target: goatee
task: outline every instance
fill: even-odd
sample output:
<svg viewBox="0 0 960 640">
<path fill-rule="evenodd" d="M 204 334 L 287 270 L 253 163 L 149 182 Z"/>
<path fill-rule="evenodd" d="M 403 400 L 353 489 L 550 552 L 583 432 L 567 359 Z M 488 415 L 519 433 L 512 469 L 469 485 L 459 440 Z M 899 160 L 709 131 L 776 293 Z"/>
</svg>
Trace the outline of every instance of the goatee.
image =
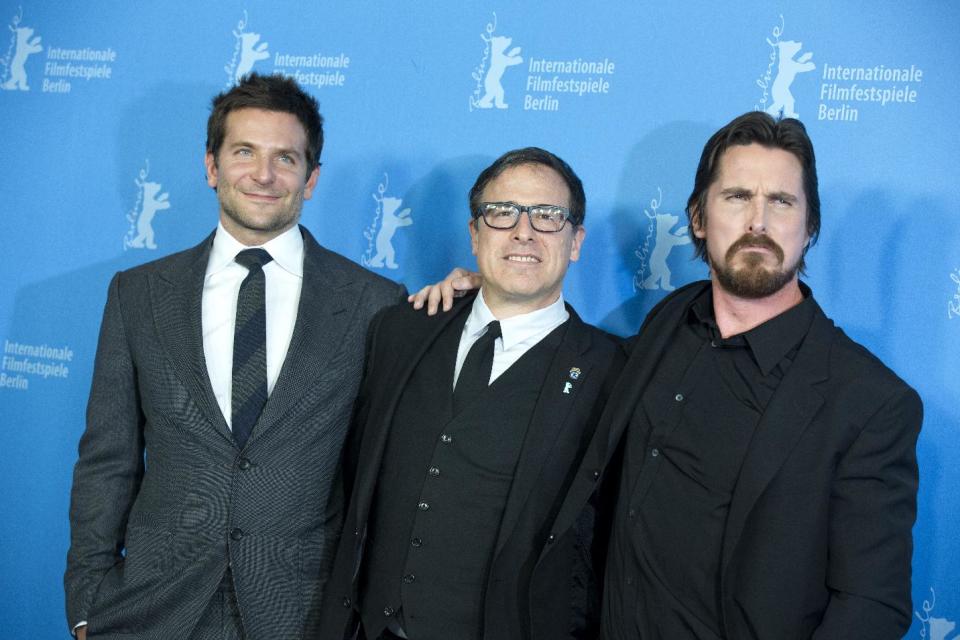
<svg viewBox="0 0 960 640">
<path fill-rule="evenodd" d="M 767 297 L 779 291 L 796 277 L 799 269 L 799 262 L 786 269 L 782 269 L 784 254 L 782 248 L 774 241 L 767 236 L 746 234 L 732 244 L 726 253 L 723 263 L 711 265 L 721 287 L 731 294 L 741 298 L 756 299 Z M 756 247 L 766 249 L 773 253 L 777 260 L 777 266 L 772 268 L 765 266 L 765 255 L 761 253 L 749 252 L 740 257 L 741 265 L 736 268 L 730 266 L 741 250 L 748 247 Z"/>
</svg>

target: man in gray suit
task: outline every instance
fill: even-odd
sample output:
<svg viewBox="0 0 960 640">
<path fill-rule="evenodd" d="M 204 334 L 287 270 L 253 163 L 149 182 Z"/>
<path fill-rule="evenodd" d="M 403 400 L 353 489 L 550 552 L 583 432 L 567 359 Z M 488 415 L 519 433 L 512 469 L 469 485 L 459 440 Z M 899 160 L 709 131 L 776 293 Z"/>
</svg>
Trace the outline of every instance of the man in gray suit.
<svg viewBox="0 0 960 640">
<path fill-rule="evenodd" d="M 68 623 L 80 638 L 286 639 L 315 634 L 319 604 L 342 519 L 342 496 L 334 489 L 340 453 L 362 373 L 365 330 L 376 310 L 402 299 L 403 287 L 372 274 L 318 244 L 298 223 L 303 200 L 310 199 L 318 177 L 323 134 L 316 101 L 288 78 L 252 74 L 213 100 L 205 160 L 208 184 L 217 191 L 220 208 L 218 229 L 194 248 L 118 274 L 112 280 L 102 324 L 85 431 L 81 441 L 71 497 L 71 542 L 65 578 Z"/>
</svg>

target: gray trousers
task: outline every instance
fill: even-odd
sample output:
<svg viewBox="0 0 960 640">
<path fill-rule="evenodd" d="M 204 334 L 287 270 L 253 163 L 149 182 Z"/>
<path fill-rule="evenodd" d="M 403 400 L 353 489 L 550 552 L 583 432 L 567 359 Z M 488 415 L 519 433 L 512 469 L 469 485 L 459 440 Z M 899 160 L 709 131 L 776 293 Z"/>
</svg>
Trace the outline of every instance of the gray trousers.
<svg viewBox="0 0 960 640">
<path fill-rule="evenodd" d="M 231 573 L 229 569 L 212 597 L 193 632 L 190 636 L 190 640 L 243 640 L 242 622 Z"/>
</svg>

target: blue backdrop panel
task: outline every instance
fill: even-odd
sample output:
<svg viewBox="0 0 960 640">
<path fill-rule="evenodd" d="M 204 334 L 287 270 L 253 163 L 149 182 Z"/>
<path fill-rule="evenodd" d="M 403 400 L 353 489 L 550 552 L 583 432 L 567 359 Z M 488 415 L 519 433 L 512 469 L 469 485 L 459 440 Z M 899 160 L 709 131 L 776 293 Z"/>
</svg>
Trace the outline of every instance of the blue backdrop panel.
<svg viewBox="0 0 960 640">
<path fill-rule="evenodd" d="M 693 260 L 683 210 L 701 148 L 713 130 L 750 108 L 796 115 L 806 123 L 818 153 L 823 215 L 822 241 L 809 254 L 807 279 L 827 313 L 919 390 L 927 409 L 920 443 L 921 485 L 914 560 L 914 624 L 907 637 L 943 640 L 960 637 L 960 508 L 960 419 L 960 186 L 960 126 L 957 122 L 960 10 L 955 2 L 825 6 L 780 2 L 611 2 L 597 8 L 566 0 L 538 6 L 487 2 L 280 3 L 272 2 L 61 3 L 0 1 L 0 119 L 4 134 L 0 167 L 0 274 L 0 338 L 4 346 L 0 366 L 0 513 L 0 621 L 6 638 L 56 638 L 64 635 L 61 579 L 68 539 L 68 495 L 107 283 L 114 272 L 196 244 L 215 226 L 217 204 L 203 177 L 203 145 L 210 98 L 248 70 L 292 74 L 318 98 L 328 126 L 321 179 L 303 219 L 325 245 L 413 289 L 441 277 L 454 265 L 474 266 L 468 243 L 466 193 L 479 171 L 507 148 L 542 145 L 567 159 L 583 178 L 589 200 L 584 255 L 568 276 L 566 295 L 586 319 L 622 335 L 634 332 L 647 311 L 672 288 L 707 274 L 703 264 Z"/>
</svg>

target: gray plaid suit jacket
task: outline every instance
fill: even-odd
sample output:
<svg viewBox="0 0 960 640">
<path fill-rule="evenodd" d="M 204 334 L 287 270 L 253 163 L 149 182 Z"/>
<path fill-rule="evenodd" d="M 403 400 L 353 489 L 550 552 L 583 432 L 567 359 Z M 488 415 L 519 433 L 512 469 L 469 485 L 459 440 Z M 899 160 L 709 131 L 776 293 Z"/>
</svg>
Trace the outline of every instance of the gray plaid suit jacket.
<svg viewBox="0 0 960 640">
<path fill-rule="evenodd" d="M 187 638 L 230 566 L 248 640 L 298 638 L 315 630 L 319 604 L 342 523 L 342 495 L 336 488 L 339 458 L 362 373 L 365 335 L 369 320 L 380 308 L 397 302 L 405 292 L 403 287 L 371 273 L 320 246 L 304 228 L 304 279 L 295 330 L 279 378 L 262 414 L 243 450 L 239 450 L 219 409 L 207 375 L 201 335 L 201 293 L 212 235 L 197 247 L 121 273 L 112 279 L 100 334 L 85 432 L 81 440 L 71 496 L 71 539 L 65 582 L 68 624 L 88 621 L 88 634 L 97 638 Z"/>
</svg>

